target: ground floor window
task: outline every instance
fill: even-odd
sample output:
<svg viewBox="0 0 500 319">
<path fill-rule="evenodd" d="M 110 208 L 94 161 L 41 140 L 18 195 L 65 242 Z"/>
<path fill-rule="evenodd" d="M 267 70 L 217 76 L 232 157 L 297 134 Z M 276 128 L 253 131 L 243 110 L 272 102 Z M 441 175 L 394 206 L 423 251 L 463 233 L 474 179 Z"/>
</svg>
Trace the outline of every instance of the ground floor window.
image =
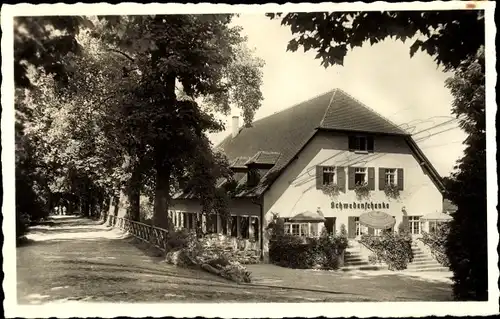
<svg viewBox="0 0 500 319">
<path fill-rule="evenodd" d="M 248 239 L 249 237 L 250 225 L 250 218 L 247 216 L 240 216 L 240 236 L 245 239 Z"/>
<path fill-rule="evenodd" d="M 336 228 L 336 217 L 326 217 L 325 219 L 324 226 L 328 234 L 335 234 Z"/>
<path fill-rule="evenodd" d="M 285 222 L 284 226 L 285 228 L 285 233 L 287 233 L 298 236 L 313 237 L 318 236 L 319 234 L 319 223 L 289 222 Z"/>
<path fill-rule="evenodd" d="M 217 215 L 215 214 L 211 214 L 207 216 L 206 229 L 207 233 L 217 233 Z"/>
<path fill-rule="evenodd" d="M 237 228 L 238 230 L 238 223 L 237 216 L 231 216 L 230 221 L 230 236 L 235 237 L 239 236 L 238 235 Z"/>
<path fill-rule="evenodd" d="M 361 224 L 359 218 L 360 217 L 354 217 L 355 225 L 356 229 L 355 234 L 356 236 L 360 236 L 366 233 L 367 233 L 367 227 Z"/>
<path fill-rule="evenodd" d="M 228 217 L 226 216 L 220 216 L 220 222 L 221 230 L 222 234 L 227 235 L 228 233 Z"/>
<path fill-rule="evenodd" d="M 183 228 L 188 229 L 189 229 L 188 219 L 187 216 L 188 218 L 188 213 L 184 212 L 181 214 L 183 215 L 182 220 L 183 218 Z"/>
<path fill-rule="evenodd" d="M 256 241 L 258 241 L 260 237 L 259 238 L 260 231 L 260 227 L 259 218 L 257 217 L 251 217 L 252 232 L 253 238 Z"/>
<path fill-rule="evenodd" d="M 408 219 L 410 232 L 414 235 L 419 235 L 421 231 L 421 227 L 420 216 L 409 216 Z"/>
</svg>

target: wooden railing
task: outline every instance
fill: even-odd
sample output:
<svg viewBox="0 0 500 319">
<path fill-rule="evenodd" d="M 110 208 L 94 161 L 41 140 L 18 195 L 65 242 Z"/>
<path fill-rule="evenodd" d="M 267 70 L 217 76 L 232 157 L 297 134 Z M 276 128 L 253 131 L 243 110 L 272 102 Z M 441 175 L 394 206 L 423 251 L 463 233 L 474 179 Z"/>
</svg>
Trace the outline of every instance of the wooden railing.
<svg viewBox="0 0 500 319">
<path fill-rule="evenodd" d="M 135 237 L 152 245 L 165 252 L 167 247 L 167 239 L 168 231 L 165 229 L 146 224 L 121 217 L 115 216 L 109 216 L 108 221 L 109 226 L 117 227 L 122 230 L 129 233 Z"/>
</svg>

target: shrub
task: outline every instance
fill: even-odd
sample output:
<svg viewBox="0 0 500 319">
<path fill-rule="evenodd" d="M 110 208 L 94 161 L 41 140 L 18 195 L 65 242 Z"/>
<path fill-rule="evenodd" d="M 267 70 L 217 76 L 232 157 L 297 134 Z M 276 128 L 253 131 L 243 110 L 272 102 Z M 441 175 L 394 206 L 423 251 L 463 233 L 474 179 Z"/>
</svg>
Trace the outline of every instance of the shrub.
<svg viewBox="0 0 500 319">
<path fill-rule="evenodd" d="M 354 190 L 356 194 L 356 196 L 358 200 L 370 198 L 370 189 L 368 185 L 368 183 L 358 183 L 357 185 L 356 183 Z"/>
<path fill-rule="evenodd" d="M 322 189 L 323 193 L 330 196 L 331 197 L 337 197 L 340 193 L 340 188 L 337 184 L 331 183 L 333 184 L 327 184 L 322 187 Z"/>
<path fill-rule="evenodd" d="M 226 237 L 218 234 L 209 235 L 202 238 L 197 238 L 195 233 L 183 231 L 177 231 L 172 233 L 171 239 L 169 239 L 168 244 L 171 249 L 166 256 L 165 262 L 179 266 L 198 266 L 205 270 L 228 279 L 240 282 L 251 282 L 251 274 L 241 263 L 237 261 L 239 257 L 232 246 L 232 242 Z"/>
<path fill-rule="evenodd" d="M 387 197 L 395 199 L 398 199 L 400 196 L 400 192 L 398 186 L 394 184 L 390 183 L 385 186 L 384 191 Z"/>
<path fill-rule="evenodd" d="M 172 251 L 179 250 L 188 246 L 190 239 L 192 242 L 193 238 L 192 239 L 193 235 L 188 231 L 184 229 L 180 230 L 174 231 L 168 233 L 167 238 L 167 246 L 166 244 L 167 251 Z"/>
<path fill-rule="evenodd" d="M 251 281 L 251 273 L 242 265 L 236 262 L 237 263 L 232 263 L 225 266 L 221 268 L 220 275 L 223 277 L 237 282 L 241 282 L 250 283 Z"/>
<path fill-rule="evenodd" d="M 324 230 L 319 238 L 304 238 L 288 234 L 277 237 L 270 242 L 270 246 L 269 253 L 271 262 L 284 267 L 304 269 L 320 267 L 320 268 L 335 269 L 339 267 L 339 257 L 347 247 L 348 243 L 347 236 L 341 233 L 339 236 L 329 235 Z"/>
<path fill-rule="evenodd" d="M 423 232 L 420 240 L 431 249 L 431 253 L 436 259 L 439 263 L 446 267 L 449 267 L 449 260 L 446 254 L 446 244 L 450 229 L 448 224 L 439 224 L 435 232 L 431 233 Z"/>
<path fill-rule="evenodd" d="M 373 263 L 384 261 L 388 266 L 389 270 L 402 270 L 407 268 L 408 263 L 412 262 L 413 258 L 413 254 L 411 244 L 411 237 L 404 233 L 403 234 L 384 231 L 381 236 L 362 235 L 360 242 L 373 251 L 373 255 L 369 260 Z"/>
<path fill-rule="evenodd" d="M 280 218 L 279 219 L 279 214 L 275 213 L 270 213 L 272 214 L 272 218 L 267 227 L 266 226 L 266 230 L 268 233 L 270 238 L 275 238 L 279 236 L 281 236 L 285 234 L 284 227 L 284 220 Z"/>
</svg>

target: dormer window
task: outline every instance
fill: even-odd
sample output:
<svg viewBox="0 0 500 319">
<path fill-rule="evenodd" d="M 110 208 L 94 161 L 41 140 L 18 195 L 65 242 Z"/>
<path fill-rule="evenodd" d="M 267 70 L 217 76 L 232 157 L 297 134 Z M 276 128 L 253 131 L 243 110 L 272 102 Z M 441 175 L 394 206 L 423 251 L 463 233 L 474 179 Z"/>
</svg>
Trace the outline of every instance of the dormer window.
<svg viewBox="0 0 500 319">
<path fill-rule="evenodd" d="M 354 136 L 349 136 L 349 151 L 356 152 L 374 152 L 374 140 L 373 136 L 353 135 Z"/>
<path fill-rule="evenodd" d="M 249 187 L 253 187 L 257 185 L 259 183 L 260 179 L 260 175 L 258 169 L 252 168 L 250 169 L 249 169 L 247 177 L 247 186 Z"/>
</svg>

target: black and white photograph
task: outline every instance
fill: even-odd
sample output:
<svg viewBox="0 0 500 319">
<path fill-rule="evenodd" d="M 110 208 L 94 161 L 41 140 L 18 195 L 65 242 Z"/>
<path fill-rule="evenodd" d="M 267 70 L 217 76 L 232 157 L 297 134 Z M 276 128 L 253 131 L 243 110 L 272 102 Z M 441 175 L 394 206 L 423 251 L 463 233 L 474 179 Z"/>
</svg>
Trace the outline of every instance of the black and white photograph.
<svg viewBox="0 0 500 319">
<path fill-rule="evenodd" d="M 111 4 L 2 5 L 2 160 L 5 308 L 7 317 L 148 316 L 246 318 L 259 317 L 482 315 L 499 313 L 496 146 L 495 141 L 495 2 L 452 1 L 423 3 L 283 4 L 237 6 L 210 4 Z"/>
</svg>

